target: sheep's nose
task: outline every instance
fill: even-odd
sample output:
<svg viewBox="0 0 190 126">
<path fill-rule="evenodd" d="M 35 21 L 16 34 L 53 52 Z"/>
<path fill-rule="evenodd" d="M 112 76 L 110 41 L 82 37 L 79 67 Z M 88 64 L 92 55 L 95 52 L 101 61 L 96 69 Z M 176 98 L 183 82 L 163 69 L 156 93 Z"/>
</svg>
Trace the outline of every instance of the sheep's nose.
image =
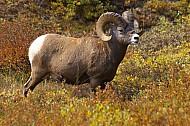
<svg viewBox="0 0 190 126">
<path fill-rule="evenodd" d="M 135 40 L 139 40 L 139 37 L 134 37 Z"/>
<path fill-rule="evenodd" d="M 139 35 L 136 33 L 132 35 L 131 42 L 133 44 L 137 44 L 139 40 Z"/>
</svg>

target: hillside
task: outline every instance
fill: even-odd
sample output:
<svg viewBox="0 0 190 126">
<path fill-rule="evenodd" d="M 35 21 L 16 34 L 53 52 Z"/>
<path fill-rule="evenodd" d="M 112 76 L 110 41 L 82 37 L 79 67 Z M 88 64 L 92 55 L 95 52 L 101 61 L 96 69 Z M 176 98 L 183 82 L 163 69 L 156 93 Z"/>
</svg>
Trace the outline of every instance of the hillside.
<svg viewBox="0 0 190 126">
<path fill-rule="evenodd" d="M 104 125 L 108 126 L 113 125 L 129 126 L 140 125 L 151 125 L 186 126 L 190 124 L 190 86 L 190 5 L 189 1 L 183 0 L 168 1 L 160 0 L 125 0 L 124 3 L 118 1 L 120 8 L 118 8 L 112 0 L 107 0 L 108 4 L 100 0 L 81 0 L 77 1 L 69 0 L 69 4 L 64 0 L 56 1 L 30 0 L 0 0 L 0 101 L 0 125 L 83 125 L 83 126 L 90 125 L 95 126 L 100 125 Z M 125 57 L 118 68 L 117 73 L 113 81 L 107 83 L 106 90 L 97 89 L 96 94 L 89 92 L 89 85 L 74 86 L 63 83 L 58 83 L 52 80 L 44 80 L 33 92 L 29 92 L 28 98 L 24 98 L 22 94 L 24 84 L 28 79 L 30 72 L 30 66 L 27 54 L 30 43 L 38 36 L 47 33 L 57 33 L 68 36 L 80 37 L 90 36 L 95 34 L 95 22 L 101 13 L 111 10 L 118 12 L 129 8 L 133 10 L 139 20 L 141 29 L 147 29 L 145 33 L 141 36 L 139 44 L 135 46 L 130 46 L 127 51 Z M 90 13 L 77 13 L 79 9 Z M 140 12 L 135 9 L 138 7 L 142 8 Z M 96 5 L 97 8 L 93 8 L 91 4 Z"/>
</svg>

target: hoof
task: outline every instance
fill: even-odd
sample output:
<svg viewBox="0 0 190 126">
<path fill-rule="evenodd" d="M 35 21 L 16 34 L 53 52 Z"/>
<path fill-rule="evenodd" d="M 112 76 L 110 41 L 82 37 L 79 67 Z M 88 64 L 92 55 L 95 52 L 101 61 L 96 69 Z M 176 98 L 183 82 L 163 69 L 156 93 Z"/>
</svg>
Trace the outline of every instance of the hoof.
<svg viewBox="0 0 190 126">
<path fill-rule="evenodd" d="M 25 88 L 23 92 L 24 97 L 27 97 L 27 94 L 28 92 Z"/>
</svg>

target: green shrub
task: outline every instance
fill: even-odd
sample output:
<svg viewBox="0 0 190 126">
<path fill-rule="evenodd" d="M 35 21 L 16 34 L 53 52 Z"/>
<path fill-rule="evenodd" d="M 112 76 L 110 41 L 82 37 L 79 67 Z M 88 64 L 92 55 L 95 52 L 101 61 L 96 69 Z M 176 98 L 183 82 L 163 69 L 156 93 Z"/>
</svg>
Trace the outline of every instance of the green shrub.
<svg viewBox="0 0 190 126">
<path fill-rule="evenodd" d="M 112 10 L 117 8 L 113 7 L 115 6 L 109 4 L 110 2 L 111 1 L 107 0 L 106 3 L 105 5 L 101 0 L 77 0 L 79 1 L 73 0 L 57 0 L 56 2 L 52 2 L 51 5 L 53 11 L 51 11 L 53 14 L 54 15 L 60 16 L 61 14 L 62 19 L 71 20 L 92 20 L 97 19 L 100 15 L 106 11 Z"/>
<path fill-rule="evenodd" d="M 190 41 L 190 35 L 189 33 L 190 29 L 189 24 L 187 21 L 183 23 L 178 23 L 175 25 L 172 23 L 167 21 L 167 19 L 163 17 L 160 18 L 160 24 L 157 26 L 153 27 L 148 31 L 150 32 L 144 32 L 146 33 L 142 35 L 140 39 L 141 39 L 139 44 L 140 46 L 138 47 L 142 50 L 147 53 L 157 51 L 163 48 L 163 47 L 171 45 L 175 47 L 181 44 L 181 42 L 186 41 Z"/>
<path fill-rule="evenodd" d="M 167 1 L 155 0 L 147 0 L 149 1 L 144 1 L 143 4 L 139 5 L 142 8 L 141 11 L 138 12 L 137 16 L 139 20 L 140 24 L 140 27 L 145 28 L 149 28 L 152 26 L 158 25 L 160 22 L 160 18 L 161 16 L 164 17 L 171 22 L 175 22 L 173 23 L 179 22 L 183 22 L 184 20 L 183 16 L 184 17 L 185 17 L 190 14 L 190 7 L 189 9 L 190 4 L 188 1 L 184 0 L 175 1 L 171 0 Z"/>
</svg>

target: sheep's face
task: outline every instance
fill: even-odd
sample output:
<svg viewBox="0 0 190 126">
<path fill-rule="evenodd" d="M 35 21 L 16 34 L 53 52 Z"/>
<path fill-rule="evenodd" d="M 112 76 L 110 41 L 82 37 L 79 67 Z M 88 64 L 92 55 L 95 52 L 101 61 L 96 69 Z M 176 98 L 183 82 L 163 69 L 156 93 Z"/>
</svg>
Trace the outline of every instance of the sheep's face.
<svg viewBox="0 0 190 126">
<path fill-rule="evenodd" d="M 114 27 L 113 32 L 114 35 L 119 43 L 126 45 L 131 44 L 137 44 L 139 40 L 139 36 L 135 31 L 133 28 L 134 27 L 129 26 L 125 28 L 121 27 Z"/>
</svg>

